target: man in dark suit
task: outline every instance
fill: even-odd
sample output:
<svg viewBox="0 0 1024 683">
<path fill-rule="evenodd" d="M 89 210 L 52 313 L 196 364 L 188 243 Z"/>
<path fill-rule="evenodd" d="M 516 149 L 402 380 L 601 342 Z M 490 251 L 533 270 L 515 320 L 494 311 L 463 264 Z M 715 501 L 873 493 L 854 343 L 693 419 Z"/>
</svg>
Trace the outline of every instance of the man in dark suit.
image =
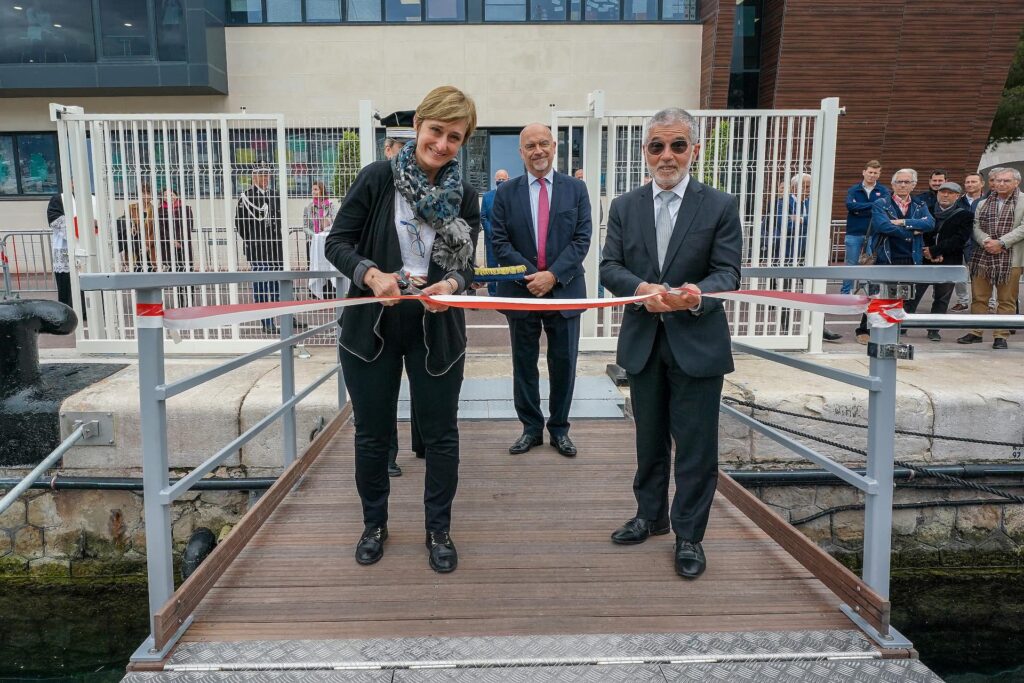
<svg viewBox="0 0 1024 683">
<path fill-rule="evenodd" d="M 693 118 L 685 110 L 672 108 L 657 113 L 650 122 L 644 139 L 645 160 L 654 181 L 613 200 L 600 269 L 601 283 L 615 296 L 658 294 L 641 305 L 629 306 L 624 313 L 617 348 L 617 363 L 628 372 L 637 442 L 637 469 L 633 486 L 637 504 L 637 514 L 611 535 L 615 544 L 639 544 L 650 536 L 676 532 L 674 565 L 679 576 L 696 579 L 707 566 L 701 543 L 706 528 L 717 479 L 719 405 L 724 375 L 734 370 L 726 315 L 721 301 L 701 298 L 701 293 L 735 290 L 740 282 L 741 226 L 735 198 L 689 177 L 690 163 L 699 155 L 699 132 Z M 668 497 L 670 470 L 675 474 L 675 495 L 669 510 Z M 676 454 L 673 471 L 670 440 L 675 440 Z"/>
<path fill-rule="evenodd" d="M 491 217 L 491 235 L 494 254 L 500 266 L 525 265 L 527 270 L 526 280 L 500 282 L 496 293 L 499 297 L 546 298 L 586 298 L 583 261 L 589 249 L 592 228 L 589 197 L 584 182 L 553 170 L 557 144 L 547 126 L 535 123 L 525 127 L 520 134 L 520 153 L 528 173 L 502 184 L 496 192 Z M 550 416 L 546 423 L 552 442 L 562 456 L 573 457 L 578 453 L 569 436 L 569 413 L 575 381 L 581 311 L 545 312 L 508 311 L 513 360 L 514 405 L 525 430 L 509 449 L 510 454 L 521 454 L 542 443 L 545 423 L 540 400 L 538 363 L 541 329 L 547 334 Z"/>
<path fill-rule="evenodd" d="M 258 272 L 284 270 L 280 201 L 278 195 L 270 190 L 270 180 L 272 172 L 269 166 L 257 166 L 252 173 L 252 184 L 240 196 L 235 208 L 235 227 L 243 243 L 243 251 L 252 271 Z M 279 281 L 259 281 L 253 283 L 253 301 L 257 303 L 279 301 Z M 278 332 L 272 318 L 262 320 L 263 331 L 273 334 Z"/>
</svg>

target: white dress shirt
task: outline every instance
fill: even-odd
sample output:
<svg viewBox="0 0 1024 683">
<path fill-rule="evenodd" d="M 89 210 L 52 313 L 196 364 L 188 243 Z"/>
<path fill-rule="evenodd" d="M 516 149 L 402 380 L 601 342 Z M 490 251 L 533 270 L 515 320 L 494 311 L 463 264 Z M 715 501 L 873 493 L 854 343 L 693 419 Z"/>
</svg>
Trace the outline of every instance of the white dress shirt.
<svg viewBox="0 0 1024 683">
<path fill-rule="evenodd" d="M 690 177 L 688 173 L 678 184 L 669 190 L 677 195 L 680 201 L 675 202 L 670 205 L 670 214 L 673 226 L 675 225 L 682 199 L 685 193 Z M 652 186 L 654 198 L 654 207 L 655 223 L 663 200 L 659 194 L 666 188 L 661 188 L 656 181 L 652 181 Z"/>
<path fill-rule="evenodd" d="M 398 235 L 404 268 L 411 275 L 419 277 L 426 277 L 430 262 L 432 247 L 436 232 L 432 227 L 416 217 L 412 207 L 399 192 L 395 192 L 395 227 Z M 422 257 L 415 246 L 415 236 L 407 224 L 414 225 L 424 246 Z"/>
</svg>

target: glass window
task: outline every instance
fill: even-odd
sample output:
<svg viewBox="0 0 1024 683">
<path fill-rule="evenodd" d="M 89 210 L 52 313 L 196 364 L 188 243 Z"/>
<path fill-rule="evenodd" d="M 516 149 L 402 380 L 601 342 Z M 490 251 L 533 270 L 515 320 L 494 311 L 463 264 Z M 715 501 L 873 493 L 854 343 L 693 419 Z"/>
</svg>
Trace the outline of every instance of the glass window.
<svg viewBox="0 0 1024 683">
<path fill-rule="evenodd" d="M 0 63 L 48 63 L 93 62 L 96 58 L 92 8 L 92 3 L 79 0 L 27 0 L 23 2 L 4 2 L 0 8 Z"/>
<path fill-rule="evenodd" d="M 22 194 L 50 195 L 58 191 L 57 176 L 58 157 L 55 135 L 48 133 L 40 134 L 18 134 L 17 140 L 19 167 Z"/>
<path fill-rule="evenodd" d="M 107 57 L 127 57 L 150 56 L 151 51 L 148 3 L 142 2 L 124 2 L 120 0 L 100 0 L 100 23 L 102 43 L 102 56 Z"/>
<path fill-rule="evenodd" d="M 185 9 L 183 4 L 184 0 L 156 0 L 156 22 L 158 59 L 162 61 L 187 61 L 187 35 Z"/>
<path fill-rule="evenodd" d="M 580 21 L 581 17 L 581 0 L 570 0 L 570 21 Z"/>
<path fill-rule="evenodd" d="M 465 21 L 465 0 L 426 0 L 426 17 L 428 21 Z"/>
<path fill-rule="evenodd" d="M 267 23 L 302 23 L 302 15 L 301 0 L 266 0 L 267 18 Z"/>
<path fill-rule="evenodd" d="M 341 17 L 340 0 L 305 0 L 306 4 L 306 22 L 341 22 Z"/>
<path fill-rule="evenodd" d="M 696 0 L 663 0 L 661 19 L 671 21 L 696 20 Z"/>
<path fill-rule="evenodd" d="M 386 14 L 386 21 L 391 22 L 416 22 L 421 21 L 421 9 L 420 0 L 385 0 Z"/>
<path fill-rule="evenodd" d="M 628 21 L 656 21 L 658 18 L 658 4 L 657 0 L 625 0 L 624 13 L 624 19 Z"/>
<path fill-rule="evenodd" d="M 525 0 L 485 0 L 484 17 L 485 21 L 505 22 L 526 21 L 526 4 Z"/>
<path fill-rule="evenodd" d="M 531 9 L 531 21 L 566 21 L 567 6 L 568 0 L 532 0 Z"/>
<path fill-rule="evenodd" d="M 620 15 L 619 0 L 585 0 L 584 20 L 589 21 L 619 21 Z"/>
<path fill-rule="evenodd" d="M 347 10 L 348 8 L 347 20 L 351 22 L 381 22 L 381 4 L 380 0 L 348 0 Z"/>
<path fill-rule="evenodd" d="M 227 19 L 227 23 L 236 24 L 258 24 L 263 22 L 262 0 L 229 0 Z"/>
<path fill-rule="evenodd" d="M 7 135 L 0 135 L 0 195 L 18 195 L 17 179 L 16 174 L 13 136 Z"/>
</svg>

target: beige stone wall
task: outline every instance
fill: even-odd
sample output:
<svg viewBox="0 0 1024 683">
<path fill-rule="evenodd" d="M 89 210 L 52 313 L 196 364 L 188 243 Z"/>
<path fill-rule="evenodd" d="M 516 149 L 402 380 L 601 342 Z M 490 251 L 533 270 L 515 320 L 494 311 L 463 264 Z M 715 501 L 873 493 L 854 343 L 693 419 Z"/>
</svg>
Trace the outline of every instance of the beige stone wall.
<svg viewBox="0 0 1024 683">
<path fill-rule="evenodd" d="M 0 98 L 0 130 L 52 130 L 55 126 L 48 120 L 47 103 L 54 100 L 98 113 L 175 112 L 236 112 L 244 105 L 250 113 L 283 113 L 290 119 L 341 117 L 356 122 L 359 99 L 371 99 L 380 112 L 413 108 L 431 87 L 448 83 L 464 88 L 478 102 L 480 126 L 519 126 L 536 119 L 547 120 L 552 103 L 559 109 L 584 109 L 589 91 L 604 89 L 609 109 L 651 109 L 672 105 L 696 107 L 699 95 L 701 26 L 693 25 L 615 25 L 568 26 L 510 25 L 420 26 L 299 26 L 227 28 L 229 96 Z"/>
</svg>

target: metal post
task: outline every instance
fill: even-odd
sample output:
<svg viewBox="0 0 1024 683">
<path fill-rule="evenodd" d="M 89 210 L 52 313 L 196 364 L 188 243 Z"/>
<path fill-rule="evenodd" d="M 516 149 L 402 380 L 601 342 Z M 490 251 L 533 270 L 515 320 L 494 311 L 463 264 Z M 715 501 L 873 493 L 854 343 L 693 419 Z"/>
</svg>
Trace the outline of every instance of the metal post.
<svg viewBox="0 0 1024 683">
<path fill-rule="evenodd" d="M 600 180 L 602 175 L 601 160 L 601 135 L 605 114 L 603 90 L 596 90 L 588 95 L 588 116 L 585 124 L 584 153 L 584 173 L 591 205 L 592 235 L 589 249 L 585 262 L 587 272 L 594 276 L 587 278 L 587 296 L 593 298 L 597 296 L 598 274 L 601 249 L 600 229 L 601 205 Z M 596 308 L 584 311 L 581 322 L 581 337 L 596 337 L 598 319 Z M 605 182 L 610 197 L 614 187 L 614 173 L 609 168 Z M 615 143 L 609 139 L 610 146 Z"/>
<path fill-rule="evenodd" d="M 167 438 L 166 403 L 156 395 L 156 387 L 164 384 L 164 359 L 163 318 L 154 316 L 137 316 L 136 323 L 138 341 L 139 389 L 142 447 L 145 523 L 150 622 L 151 635 L 156 633 L 154 615 L 170 598 L 174 591 L 172 549 L 171 504 L 161 502 L 161 492 L 169 487 Z M 158 287 L 137 290 L 138 304 L 162 305 L 162 291 Z M 152 635 L 135 654 L 142 657 L 155 655 Z"/>
<path fill-rule="evenodd" d="M 12 295 L 13 291 L 13 286 L 11 282 L 9 265 L 6 255 L 6 247 L 7 235 L 0 238 L 0 269 L 2 269 L 4 290 L 3 293 L 3 299 L 14 298 L 18 298 Z"/>
<path fill-rule="evenodd" d="M 296 428 L 296 415 L 294 405 L 286 410 L 282 416 L 283 454 L 283 465 L 287 468 L 296 458 L 297 451 Z M 282 404 L 286 402 L 295 395 L 294 343 L 281 349 Z M 293 332 L 293 316 L 290 314 L 280 315 L 280 336 L 282 340 L 292 336 Z M 294 301 L 293 280 L 282 280 L 279 284 L 279 300 L 284 301 Z"/>
<path fill-rule="evenodd" d="M 373 121 L 373 108 L 371 100 L 359 100 L 359 114 L 360 168 L 366 167 L 375 160 L 375 127 Z"/>
<path fill-rule="evenodd" d="M 869 373 L 881 381 L 881 388 L 869 393 L 868 440 L 867 448 L 868 454 L 866 475 L 878 483 L 878 493 L 866 495 L 865 506 L 864 553 L 863 580 L 883 598 L 889 598 L 893 485 L 897 361 L 895 355 L 884 352 L 899 343 L 899 329 L 897 325 L 886 327 L 871 327 L 869 340 L 876 345 L 869 362 Z"/>
<path fill-rule="evenodd" d="M 344 375 L 340 366 L 341 360 L 341 348 L 340 344 L 336 344 L 337 352 L 337 359 L 339 366 L 337 377 L 338 407 L 339 411 L 343 409 L 347 401 L 347 390 L 345 382 Z M 335 309 L 336 320 L 338 321 L 337 337 L 340 337 L 341 314 L 343 309 Z"/>
<path fill-rule="evenodd" d="M 809 237 L 811 265 L 822 266 L 828 265 L 830 251 L 832 204 L 835 171 L 838 119 L 842 112 L 838 98 L 826 98 L 821 101 L 821 115 L 815 128 L 816 184 L 811 199 L 812 213 L 808 221 L 815 233 Z M 811 313 L 809 350 L 816 353 L 822 352 L 822 334 L 824 327 L 824 313 Z M 827 282 L 823 280 L 805 281 L 805 288 L 814 293 L 826 293 Z"/>
</svg>

